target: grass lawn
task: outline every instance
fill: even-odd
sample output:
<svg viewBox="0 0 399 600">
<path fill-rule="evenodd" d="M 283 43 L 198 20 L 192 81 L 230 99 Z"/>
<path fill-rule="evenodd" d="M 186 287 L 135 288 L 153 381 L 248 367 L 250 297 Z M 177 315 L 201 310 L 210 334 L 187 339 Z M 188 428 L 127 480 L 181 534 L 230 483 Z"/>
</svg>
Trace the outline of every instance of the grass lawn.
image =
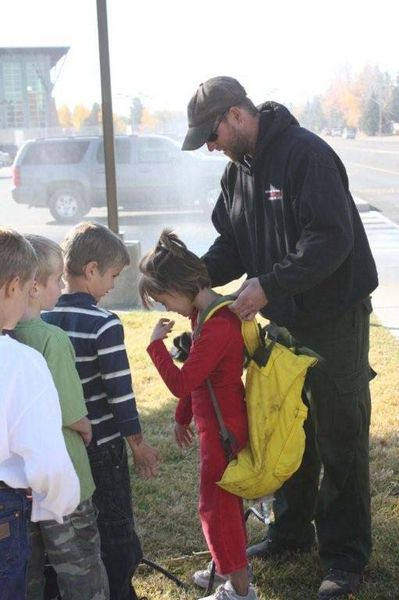
<svg viewBox="0 0 399 600">
<path fill-rule="evenodd" d="M 153 326 L 163 312 L 138 312 L 120 314 L 125 326 L 127 347 L 133 372 L 135 391 L 145 434 L 148 441 L 159 449 L 162 459 L 160 475 L 155 481 L 144 481 L 133 476 L 133 489 L 137 527 L 142 540 L 145 556 L 164 566 L 190 585 L 188 592 L 180 590 L 165 578 L 141 565 L 134 579 L 137 593 L 149 600 L 195 599 L 201 597 L 201 590 L 191 585 L 191 575 L 194 570 L 204 567 L 209 559 L 197 516 L 197 446 L 182 452 L 176 445 L 172 434 L 175 400 L 160 379 L 145 350 Z M 358 600 L 399 600 L 399 343 L 374 320 L 371 330 L 371 365 L 379 374 L 372 383 L 373 407 L 370 448 L 371 456 L 371 478 L 374 550 Z M 264 562 L 253 560 L 253 568 L 260 600 L 308 600 L 315 598 L 322 574 L 317 553 L 299 556 L 289 562 Z M 249 519 L 248 530 L 251 543 L 259 540 L 264 532 L 263 526 L 254 519 Z M 187 330 L 189 325 L 186 319 L 176 317 L 175 333 Z"/>
</svg>

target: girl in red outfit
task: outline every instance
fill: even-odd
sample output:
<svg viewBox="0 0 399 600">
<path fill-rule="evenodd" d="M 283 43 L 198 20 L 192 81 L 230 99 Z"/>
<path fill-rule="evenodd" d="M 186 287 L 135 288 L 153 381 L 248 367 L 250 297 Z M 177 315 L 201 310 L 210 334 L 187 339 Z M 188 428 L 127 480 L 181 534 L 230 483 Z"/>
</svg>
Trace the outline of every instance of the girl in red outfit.
<svg viewBox="0 0 399 600">
<path fill-rule="evenodd" d="M 220 480 L 227 463 L 221 441 L 218 423 L 206 384 L 207 377 L 211 381 L 227 428 L 233 433 L 239 449 L 246 445 L 248 434 L 244 389 L 241 379 L 243 366 L 244 347 L 240 320 L 227 308 L 222 308 L 203 324 L 199 337 L 194 337 L 189 355 L 181 369 L 175 365 L 163 341 L 173 329 L 174 321 L 164 318 L 160 319 L 155 327 L 147 350 L 162 378 L 170 390 L 179 400 L 176 411 L 175 438 L 180 447 L 191 445 L 193 432 L 190 425 L 193 415 L 200 442 L 200 488 L 199 511 L 203 532 L 216 567 L 220 580 L 225 581 L 208 599 L 233 600 L 241 599 L 256 600 L 254 588 L 249 584 L 246 553 L 246 536 L 242 500 L 219 487 L 216 482 Z M 198 316 L 219 296 L 210 287 L 210 281 L 205 266 L 197 256 L 188 250 L 182 241 L 170 231 L 164 229 L 155 249 L 142 259 L 140 266 L 142 276 L 139 284 L 140 294 L 145 307 L 149 308 L 154 300 L 161 303 L 167 308 L 191 319 L 192 328 L 195 332 Z"/>
</svg>

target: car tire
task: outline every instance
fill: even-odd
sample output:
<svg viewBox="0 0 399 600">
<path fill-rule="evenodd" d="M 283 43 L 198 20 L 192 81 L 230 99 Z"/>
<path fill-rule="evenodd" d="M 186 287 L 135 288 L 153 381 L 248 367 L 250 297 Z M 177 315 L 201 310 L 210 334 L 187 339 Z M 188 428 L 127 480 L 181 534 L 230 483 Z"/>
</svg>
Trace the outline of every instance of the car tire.
<svg viewBox="0 0 399 600">
<path fill-rule="evenodd" d="M 49 209 L 51 214 L 56 221 L 62 223 L 74 223 L 80 220 L 89 210 L 89 208 L 81 193 L 77 188 L 71 187 L 62 187 L 54 191 L 49 200 Z"/>
</svg>

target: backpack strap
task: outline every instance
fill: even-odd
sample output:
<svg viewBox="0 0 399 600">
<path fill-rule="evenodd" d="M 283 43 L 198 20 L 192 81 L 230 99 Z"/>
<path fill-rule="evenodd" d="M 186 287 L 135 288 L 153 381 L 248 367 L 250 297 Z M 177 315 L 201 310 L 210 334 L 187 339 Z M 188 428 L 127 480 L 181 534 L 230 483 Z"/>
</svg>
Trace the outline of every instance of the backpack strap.
<svg viewBox="0 0 399 600">
<path fill-rule="evenodd" d="M 260 348 L 264 348 L 264 340 L 260 330 L 259 325 L 255 319 L 248 321 L 241 321 L 241 329 L 246 349 L 246 351 L 250 358 L 254 358 L 259 349 Z M 205 322 L 218 310 L 223 307 L 228 306 L 236 300 L 236 297 L 231 295 L 226 295 L 215 299 L 199 316 L 197 326 L 194 333 L 194 338 L 198 337 Z"/>
<path fill-rule="evenodd" d="M 226 427 L 217 399 L 214 389 L 209 378 L 207 378 L 206 382 L 213 406 L 215 413 L 219 426 L 221 440 L 226 459 L 229 463 L 237 455 L 238 451 L 238 446 L 237 441 L 231 431 Z"/>
<path fill-rule="evenodd" d="M 216 298 L 205 310 L 199 314 L 197 325 L 195 332 L 195 337 L 198 337 L 204 323 L 219 309 L 223 307 L 231 304 L 235 301 L 235 297 L 231 295 L 227 295 Z"/>
<path fill-rule="evenodd" d="M 272 339 L 270 344 L 266 347 L 259 325 L 255 318 L 251 321 L 241 321 L 241 330 L 243 337 L 246 350 L 250 360 L 254 360 L 259 366 L 263 366 L 267 363 L 276 340 Z M 209 378 L 207 378 L 206 382 L 216 416 L 219 426 L 222 443 L 227 461 L 229 462 L 237 455 L 238 449 L 237 441 L 234 436 L 227 428 L 224 422 L 214 389 Z M 207 320 L 218 310 L 223 307 L 228 306 L 236 300 L 235 296 L 228 295 L 216 298 L 199 316 L 197 326 L 193 335 L 194 339 L 199 337 L 202 327 Z"/>
<path fill-rule="evenodd" d="M 231 431 L 226 427 L 217 399 L 214 389 L 209 377 L 206 381 L 207 386 L 219 427 L 222 445 L 223 447 L 226 459 L 229 462 L 237 455 L 238 449 L 237 441 Z M 199 316 L 197 326 L 193 334 L 194 340 L 199 337 L 202 327 L 206 320 L 210 318 L 217 310 L 234 302 L 235 298 L 232 296 L 222 296 L 213 301 Z"/>
</svg>

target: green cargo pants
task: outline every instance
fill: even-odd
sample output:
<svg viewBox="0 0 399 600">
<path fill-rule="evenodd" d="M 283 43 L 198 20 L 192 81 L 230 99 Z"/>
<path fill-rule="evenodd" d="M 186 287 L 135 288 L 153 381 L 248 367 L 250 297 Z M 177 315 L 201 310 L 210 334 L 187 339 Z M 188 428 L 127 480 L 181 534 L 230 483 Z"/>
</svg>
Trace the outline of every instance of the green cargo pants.
<svg viewBox="0 0 399 600">
<path fill-rule="evenodd" d="M 321 561 L 326 568 L 335 568 L 360 573 L 368 561 L 371 551 L 371 532 L 369 470 L 369 449 L 370 401 L 369 380 L 374 376 L 368 362 L 369 342 L 369 317 L 371 310 L 371 299 L 366 299 L 338 318 L 313 328 L 291 331 L 296 346 L 306 346 L 324 358 L 318 366 L 310 370 L 308 378 L 311 391 L 309 399 L 309 415 L 305 425 L 307 439 L 305 452 L 300 470 L 276 493 L 274 505 L 275 522 L 270 526 L 269 535 L 279 546 L 291 548 L 307 546 L 313 542 L 315 537 L 313 521 L 316 525 L 318 544 Z"/>
</svg>

